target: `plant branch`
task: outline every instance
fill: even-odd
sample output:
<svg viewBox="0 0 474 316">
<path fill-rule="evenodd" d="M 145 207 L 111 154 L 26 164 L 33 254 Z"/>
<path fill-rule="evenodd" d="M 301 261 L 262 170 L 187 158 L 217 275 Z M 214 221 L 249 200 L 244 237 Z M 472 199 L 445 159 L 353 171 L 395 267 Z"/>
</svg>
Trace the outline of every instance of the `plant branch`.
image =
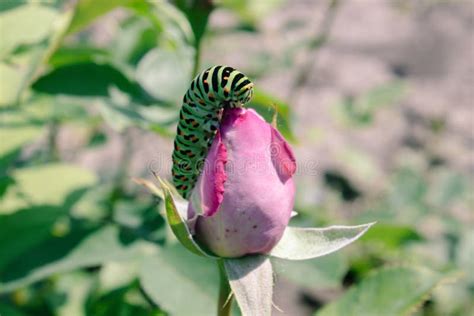
<svg viewBox="0 0 474 316">
<path fill-rule="evenodd" d="M 111 215 L 115 207 L 117 201 L 121 198 L 124 193 L 124 189 L 125 185 L 128 180 L 128 171 L 133 154 L 133 141 L 131 133 L 129 127 L 122 132 L 123 147 L 120 159 L 117 173 L 115 176 L 113 186 L 110 194 L 109 201 L 109 210 Z"/>
<path fill-rule="evenodd" d="M 200 67 L 201 48 L 200 42 L 195 44 L 195 51 L 193 65 L 193 70 L 192 74 L 193 78 L 199 73 Z"/>
</svg>

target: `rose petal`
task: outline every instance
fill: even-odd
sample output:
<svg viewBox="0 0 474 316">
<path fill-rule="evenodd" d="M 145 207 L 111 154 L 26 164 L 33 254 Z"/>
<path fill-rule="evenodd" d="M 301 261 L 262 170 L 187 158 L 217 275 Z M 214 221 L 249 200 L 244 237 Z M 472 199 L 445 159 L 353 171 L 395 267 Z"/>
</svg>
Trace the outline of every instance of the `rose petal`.
<svg viewBox="0 0 474 316">
<path fill-rule="evenodd" d="M 216 254 L 223 257 L 239 257 L 247 254 L 268 253 L 280 239 L 289 220 L 294 203 L 294 184 L 291 178 L 295 170 L 294 156 L 284 140 L 261 116 L 251 109 L 228 109 L 225 113 L 220 129 L 222 139 L 214 140 L 222 142 L 226 150 L 225 178 L 225 191 L 218 210 L 211 216 L 197 216 L 195 237 Z M 278 153 L 272 156 L 271 151 L 272 147 L 276 147 Z M 287 160 L 282 168 L 278 159 Z M 214 155 L 210 155 L 207 159 L 215 161 Z M 195 200 L 190 202 L 195 205 Z M 281 170 L 277 171 L 277 165 Z"/>
<path fill-rule="evenodd" d="M 216 213 L 223 199 L 224 191 L 224 184 L 226 180 L 225 165 L 227 161 L 227 151 L 225 145 L 222 141 L 220 132 L 215 135 L 215 139 L 208 153 L 204 167 L 191 196 L 191 202 L 188 211 L 188 216 L 190 219 L 195 217 L 196 215 L 211 216 Z"/>
<path fill-rule="evenodd" d="M 280 178 L 283 183 L 293 176 L 296 171 L 296 160 L 294 155 L 291 149 L 280 133 L 275 128 L 271 127 L 271 134 L 272 138 L 270 154 L 271 154 L 272 161 L 277 171 Z"/>
</svg>

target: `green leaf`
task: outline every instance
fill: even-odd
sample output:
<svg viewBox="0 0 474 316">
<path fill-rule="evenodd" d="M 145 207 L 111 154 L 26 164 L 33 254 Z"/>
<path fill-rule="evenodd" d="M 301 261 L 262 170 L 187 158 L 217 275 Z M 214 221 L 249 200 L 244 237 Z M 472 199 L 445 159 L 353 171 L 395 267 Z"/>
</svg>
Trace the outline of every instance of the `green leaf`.
<svg viewBox="0 0 474 316">
<path fill-rule="evenodd" d="M 93 22 L 99 17 L 120 6 L 126 6 L 130 5 L 134 2 L 142 2 L 137 0 L 114 0 L 106 1 L 84 0 L 79 0 L 75 8 L 75 12 L 72 20 L 67 31 L 67 35 L 77 32 L 81 30 Z"/>
<path fill-rule="evenodd" d="M 84 46 L 69 46 L 67 47 L 61 47 L 56 51 L 54 53 L 48 61 L 49 65 L 55 68 L 58 68 L 69 64 L 92 63 L 99 60 L 103 60 L 108 58 L 111 52 L 104 49 L 94 47 Z"/>
<path fill-rule="evenodd" d="M 417 214 L 410 214 L 409 218 L 416 218 L 421 216 L 425 212 L 421 211 L 426 207 L 419 207 L 425 204 L 424 203 L 428 190 L 428 185 L 420 172 L 414 169 L 406 167 L 396 171 L 392 179 L 393 185 L 390 194 L 388 198 L 393 210 L 397 212 L 405 210 L 412 210 L 413 207 L 421 209 Z"/>
<path fill-rule="evenodd" d="M 89 294 L 92 288 L 93 282 L 93 275 L 80 271 L 75 271 L 77 272 L 61 275 L 55 280 L 54 287 L 54 294 L 49 297 L 50 305 L 53 305 L 55 311 L 55 315 L 61 316 L 78 315 L 85 315 L 85 308 Z M 58 296 L 62 297 L 64 299 L 54 299 Z"/>
<path fill-rule="evenodd" d="M 31 247 L 40 243 L 51 236 L 53 226 L 57 219 L 67 211 L 62 208 L 47 206 L 37 206 L 15 212 L 16 213 L 5 215 L 0 215 L 0 247 L 2 250 L 0 253 L 0 270 L 19 255 Z"/>
<path fill-rule="evenodd" d="M 4 160 L 5 156 L 10 156 L 14 153 L 19 151 L 23 146 L 37 138 L 41 137 L 44 129 L 44 125 L 48 120 L 50 116 L 53 100 L 46 98 L 34 98 L 17 107 L 8 109 L 3 109 L 1 113 L 0 128 L 1 141 L 0 144 L 0 162 L 3 164 L 7 164 Z M 0 70 L 2 66 L 0 63 Z"/>
<path fill-rule="evenodd" d="M 4 176 L 0 176 L 0 198 L 4 195 L 8 188 L 15 183 L 13 179 L 10 176 L 6 175 L 2 175 Z M 4 163 L 4 159 L 2 158 L 0 158 L 0 172 L 4 172 L 2 164 Z"/>
<path fill-rule="evenodd" d="M 191 26 L 186 16 L 174 5 L 165 1 L 153 1 L 150 7 L 142 7 L 138 9 L 139 13 L 149 18 L 150 21 L 155 25 L 158 30 L 162 31 L 160 42 L 164 47 L 184 47 L 192 45 L 194 40 L 193 31 Z M 144 9 L 148 10 L 145 12 L 142 10 Z"/>
<path fill-rule="evenodd" d="M 70 10 L 61 14 L 56 13 L 54 17 L 47 16 L 47 21 L 38 20 L 36 13 L 28 17 L 29 21 L 23 23 L 30 26 L 33 29 L 41 30 L 46 25 L 48 25 L 47 30 L 44 30 L 40 38 L 29 38 L 34 42 L 20 43 L 16 43 L 17 46 L 13 52 L 14 54 L 8 56 L 6 63 L 0 63 L 0 70 L 1 78 L 10 78 L 3 84 L 6 93 L 1 93 L 0 101 L 0 105 L 8 105 L 17 103 L 25 97 L 25 93 L 33 81 L 43 69 L 41 66 L 47 62 L 49 58 L 59 46 L 64 37 L 64 33 L 66 28 L 69 24 L 71 17 Z M 19 8 L 29 7 L 44 8 L 41 10 L 51 10 L 51 8 L 27 5 Z M 11 30 L 21 29 L 21 27 L 11 26 Z M 15 31 L 9 31 L 8 34 L 16 35 Z M 7 48 L 5 54 L 9 53 Z M 20 35 L 19 40 L 23 40 Z M 35 30 L 30 33 L 35 33 Z M 39 25 L 34 23 L 41 23 Z"/>
<path fill-rule="evenodd" d="M 159 35 L 161 32 L 161 27 L 159 28 L 155 27 L 155 25 L 145 18 L 135 15 L 124 21 L 121 26 L 111 44 L 110 52 L 113 57 L 113 59 L 119 63 L 124 63 L 136 66 L 141 58 L 149 51 L 158 46 L 159 46 Z"/>
<path fill-rule="evenodd" d="M 368 187 L 384 180 L 384 176 L 378 162 L 375 159 L 372 155 L 358 147 L 347 145 L 342 148 L 338 149 L 337 148 L 335 160 L 342 165 L 348 174 L 349 178 L 356 183 L 360 183 L 364 186 Z"/>
<path fill-rule="evenodd" d="M 28 316 L 25 314 L 20 310 L 15 307 L 0 302 L 0 315 L 15 316 Z"/>
<path fill-rule="evenodd" d="M 273 288 L 273 275 L 271 261 L 265 256 L 255 255 L 236 259 L 224 259 L 224 264 L 232 291 L 243 315 L 256 315 L 267 316 L 271 315 Z"/>
<path fill-rule="evenodd" d="M 298 285 L 303 287 L 312 289 L 317 288 L 317 289 L 340 288 L 344 277 L 349 267 L 347 262 L 341 253 L 334 253 L 314 260 L 294 261 L 282 260 L 273 258 L 273 264 L 276 275 L 284 277 Z"/>
<path fill-rule="evenodd" d="M 447 168 L 437 168 L 439 169 L 432 173 L 430 184 L 427 194 L 427 198 L 430 204 L 442 209 L 449 208 L 454 203 L 463 199 L 471 188 L 469 187 L 468 178 L 457 172 Z"/>
<path fill-rule="evenodd" d="M 224 7 L 229 9 L 238 14 L 241 19 L 246 23 L 254 25 L 261 21 L 262 19 L 270 14 L 272 10 L 274 10 L 280 6 L 283 2 L 283 0 L 267 0 L 263 1 L 241 0 L 223 0 L 218 2 Z"/>
<path fill-rule="evenodd" d="M 69 64 L 55 69 L 38 79 L 33 85 L 33 89 L 37 91 L 52 94 L 62 94 L 78 96 L 109 96 L 111 88 L 117 88 L 133 96 L 140 97 L 142 93 L 140 86 L 130 80 L 120 71 L 111 65 L 107 64 L 99 64 L 92 62 L 83 62 L 85 63 Z"/>
<path fill-rule="evenodd" d="M 138 184 L 146 188 L 149 192 L 162 199 L 163 201 L 164 199 L 164 197 L 162 189 L 157 187 L 152 181 L 142 178 L 133 178 L 132 180 L 137 184 Z"/>
<path fill-rule="evenodd" d="M 392 105 L 400 99 L 404 94 L 406 90 L 406 84 L 402 81 L 397 80 L 375 87 L 359 97 L 348 97 L 334 107 L 334 113 L 342 122 L 350 125 L 365 126 L 372 122 L 377 110 L 385 106 Z"/>
<path fill-rule="evenodd" d="M 23 5 L 25 4 L 19 1 L 3 1 L 1 2 L 0 3 L 0 12 L 7 11 L 15 8 L 19 6 Z"/>
<path fill-rule="evenodd" d="M 11 175 L 17 185 L 9 187 L 2 201 L 0 201 L 0 214 L 10 213 L 22 208 L 32 205 L 62 205 L 71 193 L 77 192 L 93 185 L 97 182 L 96 176 L 90 172 L 76 166 L 58 163 L 44 165 L 24 168 L 17 170 Z"/>
<path fill-rule="evenodd" d="M 183 47 L 175 50 L 156 48 L 148 52 L 140 61 L 138 65 L 136 74 L 137 80 L 149 94 L 159 100 L 163 100 L 177 105 L 186 91 L 191 80 L 192 70 L 192 59 L 194 52 L 191 48 Z"/>
<path fill-rule="evenodd" d="M 418 241 L 422 240 L 421 236 L 410 226 L 393 224 L 378 223 L 368 231 L 361 237 L 361 241 L 368 242 L 375 244 L 379 244 L 389 249 L 396 250 L 400 249 L 400 247 L 407 243 L 414 241 Z"/>
<path fill-rule="evenodd" d="M 456 258 L 457 264 L 465 271 L 467 281 L 469 282 L 471 286 L 474 285 L 474 276 L 471 271 L 474 271 L 474 230 L 471 229 L 464 232 L 460 237 L 460 241 L 457 247 Z"/>
<path fill-rule="evenodd" d="M 136 282 L 135 282 L 99 296 L 95 296 L 91 299 L 89 298 L 86 305 L 86 313 L 80 315 L 107 316 L 114 315 L 131 316 L 164 316 L 168 315 L 160 309 L 150 303 L 148 299 L 144 297 L 142 289 L 138 286 Z M 66 314 L 65 316 L 70 316 L 70 314 Z"/>
<path fill-rule="evenodd" d="M 309 228 L 287 227 L 281 240 L 270 253 L 271 256 L 278 258 L 290 260 L 304 260 L 318 257 L 326 255 L 336 251 L 348 245 L 356 240 L 366 232 L 374 223 L 370 223 L 356 226 L 333 226 L 325 228 Z"/>
<path fill-rule="evenodd" d="M 127 102 L 121 103 L 106 99 L 98 102 L 100 112 L 106 123 L 118 131 L 122 131 L 127 128 L 133 126 L 155 131 L 158 130 L 161 135 L 170 137 L 175 135 L 175 124 L 178 118 L 176 109 L 159 106 L 143 106 L 133 103 Z"/>
<path fill-rule="evenodd" d="M 125 287 L 129 284 L 133 282 L 139 277 L 139 269 L 141 269 L 141 260 L 129 260 L 131 261 L 112 262 L 103 264 L 99 273 L 99 288 L 100 293 L 105 293 Z"/>
<path fill-rule="evenodd" d="M 194 241 L 187 224 L 184 220 L 182 216 L 176 207 L 175 201 L 173 197 L 167 184 L 165 184 L 162 180 L 158 178 L 160 182 L 163 191 L 165 204 L 166 216 L 169 224 L 174 234 L 184 247 L 185 247 L 190 251 L 197 255 L 211 258 L 215 258 L 214 256 L 207 253 Z"/>
<path fill-rule="evenodd" d="M 289 105 L 278 99 L 265 93 L 257 88 L 254 88 L 254 94 L 248 106 L 255 109 L 258 113 L 262 115 L 268 122 L 272 122 L 272 118 L 276 110 L 277 118 L 277 128 L 288 141 L 294 143 L 296 142 L 296 138 L 293 133 L 290 126 L 291 122 L 291 113 Z"/>
<path fill-rule="evenodd" d="M 0 28 L 2 40 L 0 42 L 0 59 L 2 59 L 14 50 L 20 45 L 35 44 L 46 38 L 52 30 L 53 24 L 59 15 L 57 11 L 49 7 L 38 4 L 31 3 L 0 13 Z"/>
<path fill-rule="evenodd" d="M 95 266 L 112 261 L 137 259 L 153 252 L 154 246 L 144 241 L 136 241 L 132 238 L 125 235 L 115 226 L 109 225 L 95 231 L 88 229 L 75 229 L 69 234 L 63 237 L 51 238 L 23 253 L 21 257 L 9 264 L 0 276 L 0 293 L 6 293 L 40 280 L 52 275 L 81 268 Z"/>
<path fill-rule="evenodd" d="M 3 106 L 12 104 L 16 99 L 19 90 L 21 86 L 24 73 L 15 68 L 13 65 L 8 65 L 0 62 L 0 108 Z"/>
<path fill-rule="evenodd" d="M 333 316 L 354 315 L 377 316 L 381 315 L 388 316 L 410 315 L 421 303 L 425 301 L 436 286 L 440 284 L 447 276 L 424 268 L 416 267 L 391 267 L 379 270 L 366 278 L 358 285 L 354 286 L 339 299 L 325 307 L 315 315 L 320 316 Z"/>
<path fill-rule="evenodd" d="M 40 126 L 28 125 L 30 126 L 13 127 L 3 126 L 0 123 L 0 133 L 1 137 L 0 148 L 0 164 L 6 165 L 8 161 L 7 157 L 11 157 L 18 153 L 22 146 L 35 139 L 42 135 L 43 128 Z"/>
<path fill-rule="evenodd" d="M 150 257 L 144 262 L 140 276 L 140 282 L 146 294 L 158 305 L 172 315 L 181 316 L 195 315 L 196 316 L 205 316 L 214 314 L 216 308 L 218 281 L 218 272 L 214 260 L 207 259 L 191 254 L 178 244 L 171 247 L 167 247 L 160 250 L 157 256 Z"/>
<path fill-rule="evenodd" d="M 87 113 L 82 104 L 78 101 L 63 97 L 53 97 L 45 95 L 36 95 L 15 107 L 10 107 L 1 111 L 0 129 L 16 129 L 19 131 L 24 129 L 27 131 L 31 128 L 35 128 L 37 132 L 37 137 L 41 136 L 41 132 L 47 124 L 53 120 L 59 123 L 90 119 L 90 113 Z M 8 151 L 17 146 L 17 144 L 6 146 L 9 142 L 7 141 L 5 145 Z M 23 137 L 17 136 L 21 139 Z"/>
<path fill-rule="evenodd" d="M 206 29 L 209 17 L 214 7 L 212 2 L 208 1 L 193 0 L 191 1 L 177 1 L 178 6 L 186 15 L 191 25 L 193 32 L 195 40 L 195 47 L 198 48 Z"/>
</svg>

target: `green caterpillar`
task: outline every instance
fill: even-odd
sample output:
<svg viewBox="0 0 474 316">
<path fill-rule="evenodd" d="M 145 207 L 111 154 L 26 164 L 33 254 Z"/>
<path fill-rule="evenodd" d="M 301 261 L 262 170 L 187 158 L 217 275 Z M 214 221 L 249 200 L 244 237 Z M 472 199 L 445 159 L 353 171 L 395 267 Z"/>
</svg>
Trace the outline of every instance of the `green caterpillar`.
<svg viewBox="0 0 474 316">
<path fill-rule="evenodd" d="M 223 108 L 241 107 L 250 100 L 253 94 L 253 83 L 242 73 L 229 66 L 214 66 L 198 74 L 192 82 L 184 97 L 179 119 L 172 157 L 173 162 L 172 173 L 173 181 L 178 191 L 186 199 L 196 182 L 209 149 L 220 123 Z"/>
</svg>

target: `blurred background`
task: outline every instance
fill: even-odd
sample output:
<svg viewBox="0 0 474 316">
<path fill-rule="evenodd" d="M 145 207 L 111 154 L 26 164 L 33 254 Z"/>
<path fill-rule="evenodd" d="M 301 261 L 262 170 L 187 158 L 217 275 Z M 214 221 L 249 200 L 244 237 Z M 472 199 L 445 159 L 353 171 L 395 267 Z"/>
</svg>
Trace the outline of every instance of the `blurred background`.
<svg viewBox="0 0 474 316">
<path fill-rule="evenodd" d="M 174 1 L 116 0 L 103 1 L 83 0 L 0 0 L 0 315 L 214 315 L 219 278 L 214 264 L 186 252 L 171 236 L 160 213 L 161 201 L 131 179 L 140 177 L 153 181 L 151 170 L 169 179 L 172 145 L 181 99 L 195 73 L 215 64 L 229 64 L 250 76 L 257 86 L 251 105 L 269 120 L 278 113 L 278 128 L 292 144 L 298 161 L 296 215 L 291 224 L 301 226 L 353 225 L 373 221 L 379 222 L 361 240 L 337 253 L 319 259 L 302 262 L 274 262 L 276 273 L 275 315 L 474 315 L 474 198 L 473 194 L 474 148 L 473 90 L 474 82 L 474 2 L 433 0 L 219 0 L 178 0 Z"/>
</svg>

